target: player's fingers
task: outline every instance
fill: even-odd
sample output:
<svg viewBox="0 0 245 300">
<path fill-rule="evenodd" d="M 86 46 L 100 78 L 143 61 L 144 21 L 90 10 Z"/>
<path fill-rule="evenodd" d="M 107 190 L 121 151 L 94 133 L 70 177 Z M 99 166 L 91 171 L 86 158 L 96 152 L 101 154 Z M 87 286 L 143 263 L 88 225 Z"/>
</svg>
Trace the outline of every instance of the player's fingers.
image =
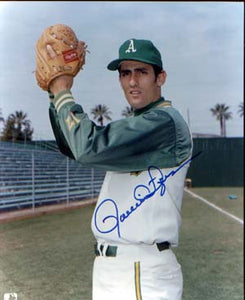
<svg viewBox="0 0 245 300">
<path fill-rule="evenodd" d="M 48 53 L 51 58 L 54 59 L 56 56 L 56 54 L 51 45 L 48 44 L 46 47 Z"/>
</svg>

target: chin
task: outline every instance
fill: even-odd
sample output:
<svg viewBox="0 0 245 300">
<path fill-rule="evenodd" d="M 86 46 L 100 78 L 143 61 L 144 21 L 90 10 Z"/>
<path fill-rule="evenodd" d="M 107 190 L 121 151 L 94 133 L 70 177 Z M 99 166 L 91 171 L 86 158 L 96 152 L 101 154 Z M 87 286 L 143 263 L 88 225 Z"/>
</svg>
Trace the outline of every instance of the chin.
<svg viewBox="0 0 245 300">
<path fill-rule="evenodd" d="M 128 103 L 135 109 L 139 109 L 144 107 L 145 106 L 143 102 L 142 104 L 142 101 L 139 99 L 135 100 L 137 99 L 129 99 Z"/>
</svg>

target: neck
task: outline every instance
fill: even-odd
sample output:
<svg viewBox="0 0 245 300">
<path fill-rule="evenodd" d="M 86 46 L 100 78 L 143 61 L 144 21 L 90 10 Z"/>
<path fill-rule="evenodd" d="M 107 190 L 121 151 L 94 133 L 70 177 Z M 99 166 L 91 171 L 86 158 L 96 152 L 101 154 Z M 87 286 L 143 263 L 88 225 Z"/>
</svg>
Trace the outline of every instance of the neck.
<svg viewBox="0 0 245 300">
<path fill-rule="evenodd" d="M 135 116 L 139 115 L 144 112 L 148 110 L 153 107 L 157 106 L 159 103 L 164 101 L 165 100 L 164 97 L 160 96 L 162 97 L 160 97 L 156 100 L 152 102 L 146 106 L 142 108 L 138 109 L 135 110 L 134 113 Z"/>
</svg>

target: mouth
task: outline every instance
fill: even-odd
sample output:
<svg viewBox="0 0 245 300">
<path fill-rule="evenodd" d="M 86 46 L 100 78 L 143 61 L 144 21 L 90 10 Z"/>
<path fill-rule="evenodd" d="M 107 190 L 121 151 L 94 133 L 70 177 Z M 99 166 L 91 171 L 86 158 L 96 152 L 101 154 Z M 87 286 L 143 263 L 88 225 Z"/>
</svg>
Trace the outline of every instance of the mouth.
<svg viewBox="0 0 245 300">
<path fill-rule="evenodd" d="M 131 90 L 130 89 L 129 94 L 133 96 L 137 96 L 141 94 L 142 93 L 138 90 Z"/>
</svg>

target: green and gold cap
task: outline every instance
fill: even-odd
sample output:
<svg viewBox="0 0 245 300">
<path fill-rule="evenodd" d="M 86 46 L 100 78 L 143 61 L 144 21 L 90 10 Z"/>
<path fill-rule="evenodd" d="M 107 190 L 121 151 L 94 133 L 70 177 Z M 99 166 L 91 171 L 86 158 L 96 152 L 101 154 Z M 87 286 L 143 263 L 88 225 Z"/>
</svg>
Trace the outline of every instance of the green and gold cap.
<svg viewBox="0 0 245 300">
<path fill-rule="evenodd" d="M 148 64 L 155 65 L 162 69 L 163 68 L 162 63 L 161 54 L 151 41 L 147 40 L 139 39 L 131 39 L 124 42 L 119 49 L 119 58 L 109 63 L 107 67 L 110 70 L 114 71 L 118 69 L 120 65 L 121 62 L 125 60 L 133 60 L 143 62 Z"/>
</svg>

